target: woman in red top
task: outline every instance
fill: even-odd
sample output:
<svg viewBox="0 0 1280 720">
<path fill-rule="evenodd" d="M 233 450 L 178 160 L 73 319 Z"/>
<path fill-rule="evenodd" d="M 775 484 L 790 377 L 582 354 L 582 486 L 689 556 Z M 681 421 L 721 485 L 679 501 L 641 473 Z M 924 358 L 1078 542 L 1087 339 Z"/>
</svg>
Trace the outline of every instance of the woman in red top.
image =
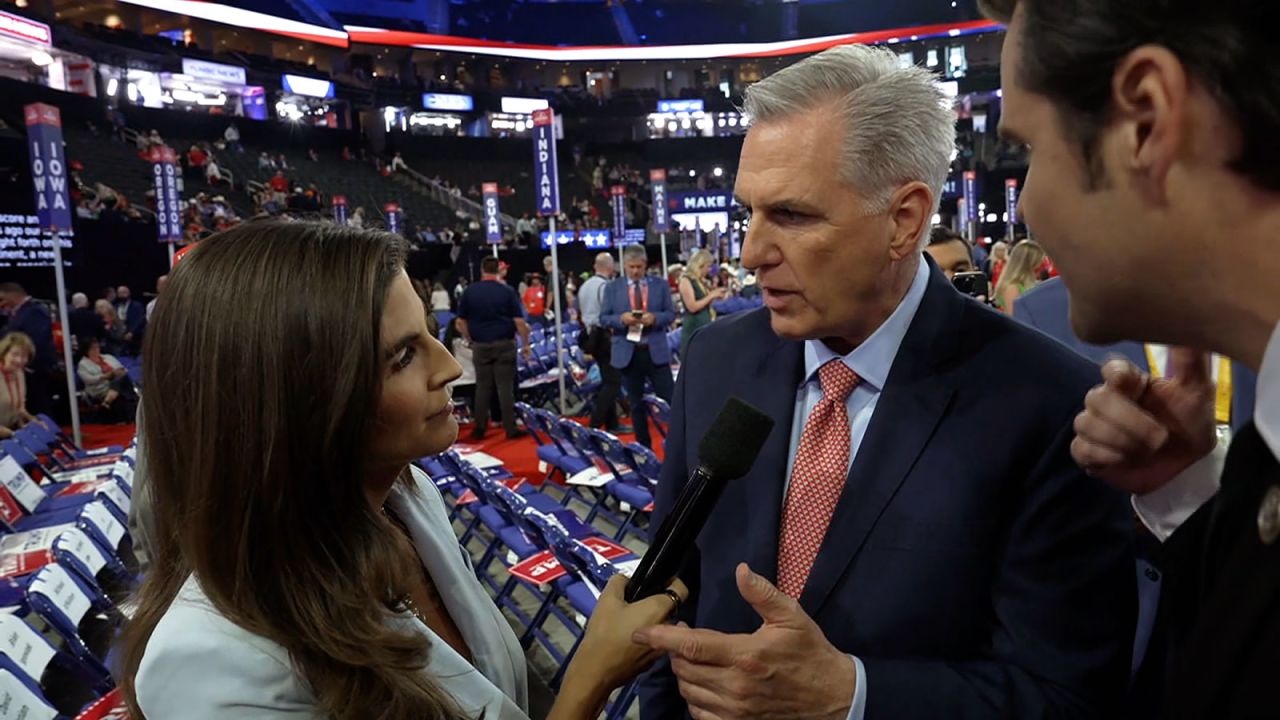
<svg viewBox="0 0 1280 720">
<path fill-rule="evenodd" d="M 535 273 L 530 278 L 530 284 L 523 295 L 523 302 L 530 323 L 541 324 L 545 321 L 546 299 L 545 288 L 542 284 L 540 275 Z"/>
</svg>

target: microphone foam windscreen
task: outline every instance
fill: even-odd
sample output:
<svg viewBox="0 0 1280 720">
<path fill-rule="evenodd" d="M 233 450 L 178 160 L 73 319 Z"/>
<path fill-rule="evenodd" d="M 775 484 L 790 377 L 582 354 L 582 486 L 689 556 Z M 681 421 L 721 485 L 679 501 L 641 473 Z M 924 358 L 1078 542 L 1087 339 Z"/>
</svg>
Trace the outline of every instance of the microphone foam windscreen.
<svg viewBox="0 0 1280 720">
<path fill-rule="evenodd" d="M 774 420 L 757 408 L 735 396 L 729 398 L 700 442 L 698 453 L 699 463 L 713 473 L 717 478 L 734 479 L 744 476 L 750 470 L 774 424 Z"/>
</svg>

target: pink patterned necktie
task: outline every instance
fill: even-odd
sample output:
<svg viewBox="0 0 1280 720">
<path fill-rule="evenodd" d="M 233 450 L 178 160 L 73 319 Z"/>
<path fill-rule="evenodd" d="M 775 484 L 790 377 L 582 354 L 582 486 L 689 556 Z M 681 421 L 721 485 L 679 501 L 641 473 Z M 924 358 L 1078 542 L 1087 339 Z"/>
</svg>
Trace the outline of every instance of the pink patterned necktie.
<svg viewBox="0 0 1280 720">
<path fill-rule="evenodd" d="M 778 566 L 778 588 L 789 596 L 798 599 L 803 590 L 844 486 L 850 462 L 850 422 L 847 410 L 847 399 L 861 380 L 842 360 L 830 360 L 818 370 L 823 397 L 812 409 L 805 423 L 797 451 L 782 517 Z"/>
</svg>

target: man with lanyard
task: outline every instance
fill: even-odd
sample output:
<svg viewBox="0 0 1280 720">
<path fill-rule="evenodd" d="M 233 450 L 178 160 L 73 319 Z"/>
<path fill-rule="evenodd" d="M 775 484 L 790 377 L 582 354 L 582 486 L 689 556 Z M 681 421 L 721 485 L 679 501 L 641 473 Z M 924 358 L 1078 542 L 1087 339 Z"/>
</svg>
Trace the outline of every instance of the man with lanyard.
<svg viewBox="0 0 1280 720">
<path fill-rule="evenodd" d="M 476 377 L 475 426 L 471 435 L 473 440 L 482 440 L 487 430 L 490 411 L 490 399 L 496 387 L 505 431 L 508 439 L 526 435 L 515 424 L 514 399 L 516 364 L 516 345 L 514 339 L 517 331 L 521 337 L 526 358 L 531 354 L 530 329 L 523 317 L 523 309 L 515 291 L 501 278 L 499 260 L 487 256 L 481 262 L 482 280 L 465 288 L 458 307 L 459 327 L 464 338 L 472 347 Z"/>
<path fill-rule="evenodd" d="M 625 277 L 614 281 L 606 287 L 599 323 L 611 331 L 611 365 L 622 372 L 625 379 L 637 441 L 647 447 L 652 447 L 644 400 L 646 381 L 651 382 L 655 395 L 669 402 L 672 396 L 674 383 L 670 368 L 671 353 L 666 334 L 675 316 L 669 288 L 663 280 L 646 276 L 647 258 L 644 247 L 630 244 L 623 252 Z"/>
<path fill-rule="evenodd" d="M 617 421 L 616 402 L 621 391 L 622 373 L 611 364 L 610 336 L 607 329 L 600 325 L 605 289 L 616 273 L 615 263 L 612 254 L 603 251 L 596 256 L 594 264 L 594 275 L 584 282 L 578 294 L 578 301 L 583 327 L 584 351 L 593 356 L 600 368 L 602 385 L 597 395 L 590 422 L 590 427 L 602 427 L 615 434 L 631 432 L 632 428 L 623 426 Z"/>
</svg>

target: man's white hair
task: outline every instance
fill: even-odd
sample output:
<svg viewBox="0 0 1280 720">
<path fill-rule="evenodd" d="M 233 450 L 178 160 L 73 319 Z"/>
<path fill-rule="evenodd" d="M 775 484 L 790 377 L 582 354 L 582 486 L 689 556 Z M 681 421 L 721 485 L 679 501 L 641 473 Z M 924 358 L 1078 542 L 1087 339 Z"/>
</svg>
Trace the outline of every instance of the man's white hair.
<svg viewBox="0 0 1280 720">
<path fill-rule="evenodd" d="M 600 270 L 608 268 L 610 269 L 614 267 L 614 259 L 611 253 L 605 252 L 601 252 L 595 257 L 594 264 L 595 269 Z"/>
<path fill-rule="evenodd" d="M 767 122 L 800 113 L 829 102 L 837 103 L 845 128 L 841 178 L 866 197 L 872 213 L 885 210 L 892 193 L 907 182 L 923 181 L 934 193 L 934 205 L 930 214 L 936 213 L 955 148 L 956 138 L 954 110 L 929 71 L 918 67 L 901 67 L 897 55 L 889 49 L 845 44 L 825 51 L 781 70 L 746 89 L 743 112 L 751 123 Z M 926 222 L 923 233 L 927 239 L 931 223 Z"/>
<path fill-rule="evenodd" d="M 71 299 L 73 308 L 85 308 L 89 307 L 89 301 L 87 295 L 84 293 L 78 292 L 73 294 Z"/>
</svg>

